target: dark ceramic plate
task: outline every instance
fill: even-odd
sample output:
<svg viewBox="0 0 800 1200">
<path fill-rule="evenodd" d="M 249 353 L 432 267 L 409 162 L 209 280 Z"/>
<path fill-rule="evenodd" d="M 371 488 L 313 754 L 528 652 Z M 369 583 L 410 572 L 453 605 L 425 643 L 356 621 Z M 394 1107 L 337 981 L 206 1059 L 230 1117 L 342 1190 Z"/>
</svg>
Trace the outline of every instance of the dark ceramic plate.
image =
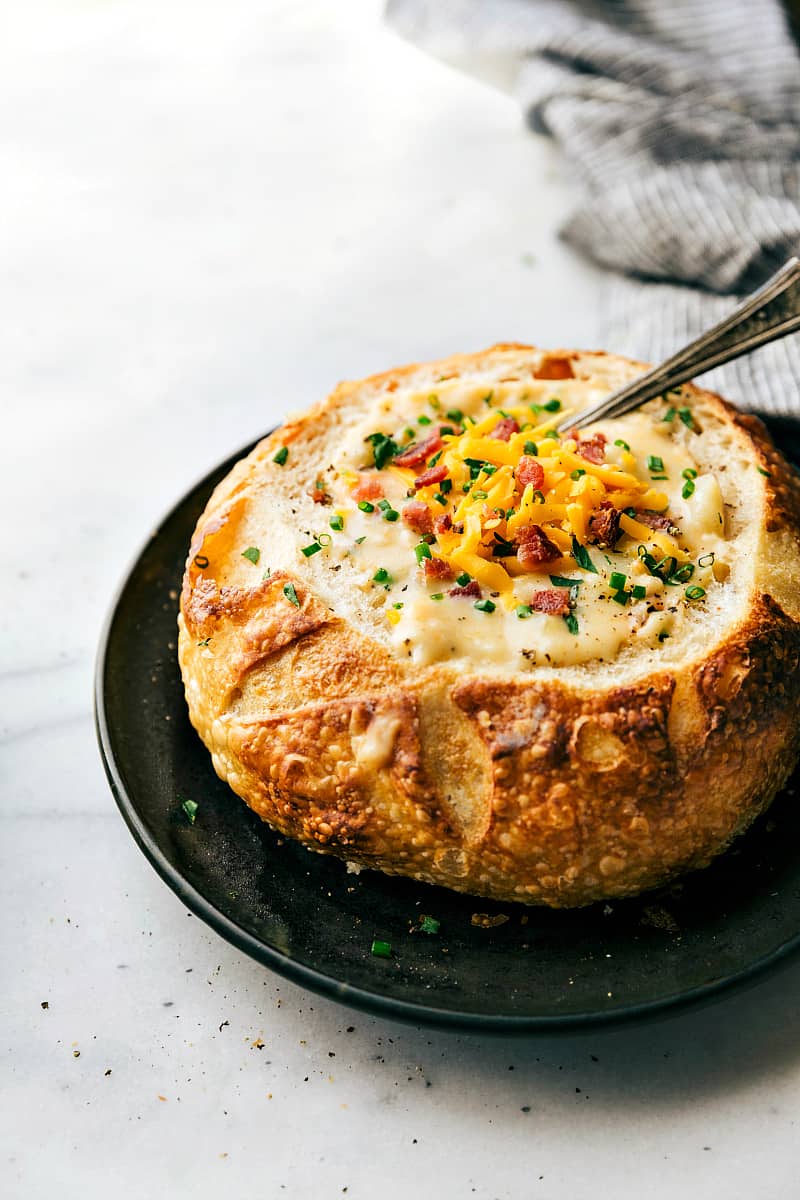
<svg viewBox="0 0 800 1200">
<path fill-rule="evenodd" d="M 241 455 L 237 454 L 196 486 L 165 519 L 137 559 L 116 601 L 100 645 L 96 684 L 96 720 L 105 769 L 123 817 L 150 862 L 184 903 L 231 943 L 293 981 L 356 1007 L 418 1023 L 497 1031 L 561 1031 L 652 1015 L 716 996 L 786 959 L 800 942 L 800 811 L 789 788 L 750 832 L 712 866 L 659 893 L 570 912 L 553 912 L 485 901 L 369 871 L 349 875 L 340 861 L 311 853 L 275 835 L 214 775 L 208 754 L 189 725 L 176 658 L 177 597 L 186 550 L 196 520 L 212 489 Z M 787 451 L 797 450 L 797 429 L 786 425 L 775 432 Z M 370 953 L 373 938 L 391 942 L 392 956 L 385 960 Z M 420 915 L 433 915 L 441 924 L 436 936 L 419 931 Z M 183 797 L 198 803 L 196 823 L 190 824 L 181 807 Z M 502 922 L 487 928 L 472 924 L 474 913 Z"/>
</svg>

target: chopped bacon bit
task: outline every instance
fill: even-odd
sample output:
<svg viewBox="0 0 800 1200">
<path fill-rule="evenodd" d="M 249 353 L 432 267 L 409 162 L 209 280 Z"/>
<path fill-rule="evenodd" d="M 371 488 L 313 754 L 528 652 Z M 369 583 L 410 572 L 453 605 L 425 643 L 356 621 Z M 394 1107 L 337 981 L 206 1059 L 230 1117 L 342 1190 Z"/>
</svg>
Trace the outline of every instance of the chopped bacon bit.
<svg viewBox="0 0 800 1200">
<path fill-rule="evenodd" d="M 448 580 L 453 578 L 453 572 L 449 564 L 441 559 L 432 557 L 423 559 L 423 565 L 425 578 L 429 580 Z"/>
<path fill-rule="evenodd" d="M 544 482 L 544 471 L 540 463 L 533 456 L 523 455 L 520 459 L 515 471 L 516 479 L 523 488 L 532 483 L 535 490 L 541 489 Z"/>
<path fill-rule="evenodd" d="M 468 584 L 461 586 L 457 586 L 448 590 L 448 595 L 452 597 L 469 597 L 480 598 L 481 594 L 481 588 L 479 584 L 476 580 L 471 580 Z"/>
<path fill-rule="evenodd" d="M 311 489 L 309 489 L 308 494 L 316 504 L 329 505 L 332 503 L 332 496 L 326 491 L 322 481 L 317 480 Z"/>
<path fill-rule="evenodd" d="M 441 435 L 437 432 L 423 441 L 411 446 L 394 458 L 393 463 L 397 466 L 411 468 L 421 466 L 431 456 L 440 450 L 444 445 Z"/>
<path fill-rule="evenodd" d="M 493 438 L 508 442 L 513 434 L 520 432 L 520 427 L 517 421 L 513 417 L 503 418 L 488 435 Z"/>
<path fill-rule="evenodd" d="M 517 539 L 517 558 L 521 566 L 531 568 L 561 557 L 561 552 L 547 536 L 539 525 L 531 525 L 520 530 Z"/>
<path fill-rule="evenodd" d="M 420 501 L 416 501 L 404 506 L 401 515 L 405 524 L 415 532 L 422 535 L 433 533 L 433 526 L 432 515 L 426 504 Z"/>
<path fill-rule="evenodd" d="M 567 358 L 555 356 L 545 356 L 537 369 L 533 372 L 534 378 L 553 380 L 573 378 L 574 374 L 571 363 Z"/>
<path fill-rule="evenodd" d="M 605 455 L 605 449 L 607 438 L 602 432 L 598 432 L 591 437 L 583 441 L 579 441 L 576 447 L 576 452 L 586 460 L 596 464 L 604 463 Z"/>
<path fill-rule="evenodd" d="M 672 520 L 667 516 L 651 510 L 635 509 L 635 517 L 639 522 L 656 531 L 677 532 L 677 528 Z"/>
<path fill-rule="evenodd" d="M 620 513 L 611 502 L 603 500 L 589 517 L 587 535 L 587 542 L 603 547 L 613 548 L 620 537 Z"/>
<path fill-rule="evenodd" d="M 566 615 L 570 610 L 570 593 L 568 588 L 551 588 L 537 591 L 533 593 L 530 599 L 530 606 L 534 611 L 556 615 Z"/>
<path fill-rule="evenodd" d="M 437 534 L 445 533 L 451 531 L 453 527 L 452 519 L 449 513 L 444 513 L 433 518 L 433 532 Z"/>
<path fill-rule="evenodd" d="M 448 472 L 447 467 L 443 465 L 438 465 L 423 472 L 414 482 L 415 489 L 419 489 L 442 482 L 447 476 Z"/>
<path fill-rule="evenodd" d="M 364 500 L 371 501 L 383 498 L 384 494 L 382 482 L 373 474 L 360 474 L 359 481 L 353 489 L 353 496 L 356 501 L 360 501 Z"/>
</svg>

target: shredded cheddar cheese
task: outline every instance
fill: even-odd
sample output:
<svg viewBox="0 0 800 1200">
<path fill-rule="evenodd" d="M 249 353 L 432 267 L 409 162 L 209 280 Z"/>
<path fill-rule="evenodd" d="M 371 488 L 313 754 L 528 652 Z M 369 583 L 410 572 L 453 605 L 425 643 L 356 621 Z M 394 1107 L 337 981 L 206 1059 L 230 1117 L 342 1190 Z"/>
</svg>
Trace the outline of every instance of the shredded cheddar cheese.
<svg viewBox="0 0 800 1200">
<path fill-rule="evenodd" d="M 613 505 L 619 529 L 631 540 L 627 550 L 635 563 L 639 544 L 675 557 L 680 563 L 685 555 L 670 534 L 649 527 L 623 511 L 643 509 L 658 514 L 667 508 L 668 497 L 636 474 L 637 458 L 631 450 L 622 453 L 622 465 L 596 460 L 597 449 L 588 455 L 581 439 L 553 437 L 552 422 L 532 421 L 531 407 L 518 404 L 500 410 L 492 409 L 478 421 L 444 427 L 437 450 L 415 466 L 404 466 L 402 449 L 389 470 L 429 510 L 431 525 L 447 513 L 452 527 L 437 534 L 439 557 L 456 573 L 465 572 L 494 593 L 508 594 L 521 567 L 518 555 L 496 556 L 497 546 L 513 545 L 526 528 L 538 526 L 563 557 L 569 555 L 573 537 L 581 544 L 593 540 L 592 517 L 604 506 Z M 414 485 L 421 472 L 431 469 L 441 463 L 450 488 L 445 496 L 440 489 L 442 480 Z M 533 460 L 541 470 L 541 486 L 535 487 L 517 476 L 523 459 Z M 552 570 L 552 555 L 537 563 L 529 558 L 525 570 Z M 345 482 L 355 488 L 360 476 L 348 471 Z M 492 434 L 501 427 L 507 436 Z"/>
<path fill-rule="evenodd" d="M 554 427 L 568 411 L 555 397 L 536 393 L 542 403 L 530 403 L 523 384 L 488 393 L 458 394 L 452 410 L 431 395 L 394 396 L 382 404 L 380 419 L 354 428 L 331 484 L 334 544 L 325 554 L 341 553 L 350 560 L 372 605 L 382 610 L 396 651 L 423 661 L 466 652 L 533 665 L 540 661 L 573 662 L 612 654 L 633 635 L 657 642 L 670 636 L 678 607 L 700 603 L 726 569 L 714 554 L 724 540 L 722 504 L 715 478 L 698 473 L 695 461 L 666 424 L 639 412 L 559 437 Z M 684 483 L 692 479 L 691 504 Z"/>
</svg>

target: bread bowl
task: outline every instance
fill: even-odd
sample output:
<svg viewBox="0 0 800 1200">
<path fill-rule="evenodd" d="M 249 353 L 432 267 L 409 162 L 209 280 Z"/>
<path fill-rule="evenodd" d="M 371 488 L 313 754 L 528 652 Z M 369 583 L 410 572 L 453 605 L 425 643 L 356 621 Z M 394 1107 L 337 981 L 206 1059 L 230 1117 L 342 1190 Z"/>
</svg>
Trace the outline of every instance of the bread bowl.
<svg viewBox="0 0 800 1200">
<path fill-rule="evenodd" d="M 707 391 L 689 385 L 626 416 L 559 437 L 552 428 L 563 414 L 584 408 L 643 370 L 645 365 L 604 353 L 550 351 L 510 343 L 349 383 L 263 440 L 217 487 L 198 523 L 186 563 L 179 620 L 179 655 L 191 721 L 211 753 L 214 768 L 259 816 L 285 835 L 349 862 L 495 899 L 564 908 L 637 893 L 711 861 L 766 808 L 793 768 L 800 749 L 800 483 L 759 422 Z"/>
</svg>

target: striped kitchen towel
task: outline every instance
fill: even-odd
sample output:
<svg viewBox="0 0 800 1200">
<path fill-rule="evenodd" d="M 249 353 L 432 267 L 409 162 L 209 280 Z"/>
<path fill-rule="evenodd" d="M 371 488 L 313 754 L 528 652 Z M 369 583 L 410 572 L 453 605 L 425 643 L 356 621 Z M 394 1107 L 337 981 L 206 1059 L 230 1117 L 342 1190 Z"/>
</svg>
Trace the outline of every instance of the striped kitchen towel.
<svg viewBox="0 0 800 1200">
<path fill-rule="evenodd" d="M 800 57 L 779 0 L 445 0 L 388 0 L 387 16 L 396 29 L 434 53 L 504 83 L 519 98 L 532 129 L 554 136 L 583 184 L 583 201 L 562 227 L 565 239 L 611 271 L 603 299 L 605 344 L 612 350 L 657 362 L 708 327 L 800 247 Z M 741 405 L 773 415 L 800 415 L 800 335 L 795 335 L 703 377 Z"/>
</svg>

